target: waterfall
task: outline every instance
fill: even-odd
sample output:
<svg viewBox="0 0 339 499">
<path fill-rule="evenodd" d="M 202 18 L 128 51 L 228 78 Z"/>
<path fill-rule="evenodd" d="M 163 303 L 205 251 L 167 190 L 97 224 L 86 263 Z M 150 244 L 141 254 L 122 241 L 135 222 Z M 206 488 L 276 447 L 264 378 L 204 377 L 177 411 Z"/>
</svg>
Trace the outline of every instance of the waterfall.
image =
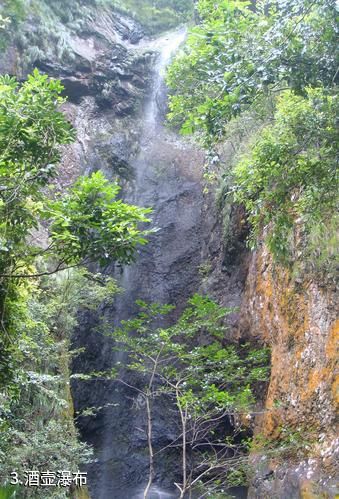
<svg viewBox="0 0 339 499">
<path fill-rule="evenodd" d="M 161 119 L 163 118 L 159 112 L 159 99 L 161 99 L 162 88 L 164 83 L 164 78 L 166 69 L 173 55 L 184 40 L 186 35 L 186 29 L 181 29 L 157 40 L 150 46 L 154 49 L 159 50 L 159 53 L 154 70 L 154 77 L 152 91 L 144 110 L 144 135 L 141 139 L 141 143 L 143 143 L 143 139 L 147 138 L 150 139 L 156 133 L 157 129 L 162 127 Z"/>
<path fill-rule="evenodd" d="M 204 226 L 202 218 L 203 197 L 201 181 L 203 154 L 190 142 L 164 126 L 167 91 L 164 81 L 165 68 L 185 37 L 185 29 L 180 29 L 150 42 L 144 41 L 140 48 L 158 52 L 154 66 L 152 87 L 144 102 L 140 127 L 138 151 L 130 162 L 134 172 L 134 181 L 124 196 L 125 200 L 141 206 L 153 207 L 152 225 L 159 230 L 150 237 L 149 244 L 139 249 L 135 264 L 115 269 L 113 274 L 124 291 L 117 297 L 113 308 L 105 312 L 113 326 L 118 325 L 120 321 L 131 317 L 136 311 L 135 299 L 175 304 L 180 312 L 186 301 L 198 289 L 200 278 L 197 269 L 201 262 L 202 232 Z M 115 382 L 95 382 L 84 396 L 89 405 L 108 406 L 89 421 L 83 434 L 95 449 L 95 461 L 89 466 L 88 473 L 91 496 L 96 499 L 140 499 L 147 479 L 148 460 L 146 448 L 146 435 L 143 431 L 144 416 L 135 403 L 135 393 Z M 156 478 L 150 497 L 167 499 L 178 496 L 173 491 L 174 476 L 177 472 L 177 455 L 171 451 L 164 455 L 162 461 L 156 464 Z M 166 422 L 166 408 L 157 407 L 154 418 L 154 448 L 163 448 L 175 439 L 175 430 Z M 124 355 L 113 351 L 111 342 L 106 339 L 98 359 L 99 369 L 112 367 L 118 361 L 123 363 Z"/>
</svg>

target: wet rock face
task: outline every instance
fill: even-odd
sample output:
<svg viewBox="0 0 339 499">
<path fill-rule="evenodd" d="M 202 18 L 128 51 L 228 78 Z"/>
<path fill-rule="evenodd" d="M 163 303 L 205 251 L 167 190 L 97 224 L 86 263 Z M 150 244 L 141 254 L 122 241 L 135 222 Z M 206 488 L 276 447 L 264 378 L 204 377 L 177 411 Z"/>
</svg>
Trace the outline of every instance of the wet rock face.
<svg viewBox="0 0 339 499">
<path fill-rule="evenodd" d="M 96 332 L 100 315 L 104 314 L 113 328 L 123 319 L 129 319 L 136 311 L 135 299 L 140 299 L 178 305 L 177 313 L 183 309 L 187 300 L 198 288 L 201 278 L 197 269 L 201 261 L 204 234 L 211 226 L 203 220 L 204 198 L 201 179 L 203 155 L 195 146 L 163 127 L 163 106 L 158 106 L 157 101 L 164 103 L 164 87 L 160 83 L 160 71 L 167 59 L 171 46 L 181 34 L 174 34 L 159 40 L 159 46 L 144 46 L 147 55 L 150 48 L 161 52 L 157 59 L 153 58 L 152 81 L 144 98 L 139 94 L 139 111 L 132 116 L 119 114 L 114 110 L 101 109 L 95 96 L 84 97 L 75 112 L 74 122 L 79 130 L 79 144 L 86 159 L 85 170 L 101 169 L 112 178 L 118 176 L 122 179 L 124 199 L 131 203 L 154 208 L 152 225 L 159 230 L 150 237 L 149 244 L 139 249 L 135 264 L 125 268 L 112 264 L 110 271 L 124 291 L 115 301 L 114 306 L 83 317 L 74 339 L 75 347 L 85 347 L 85 352 L 77 358 L 73 366 L 75 371 L 94 371 L 108 369 L 118 361 L 123 362 L 124 356 L 112 350 L 112 341 Z M 145 427 L 145 412 L 134 391 L 113 382 L 101 382 L 74 383 L 73 390 L 76 411 L 80 411 L 87 407 L 106 407 L 95 417 L 80 419 L 79 424 L 83 438 L 94 446 L 96 461 L 88 468 L 91 496 L 98 498 L 132 499 L 142 496 L 142 489 L 147 481 L 148 460 Z M 177 438 L 177 430 L 169 420 L 165 401 L 156 401 L 154 419 L 154 446 L 156 451 L 171 444 Z M 174 476 L 180 476 L 176 451 L 168 450 L 156 466 L 156 485 L 162 492 L 173 489 Z M 134 49 L 128 46 L 128 58 L 135 58 Z M 70 115 L 75 106 L 71 104 L 67 107 Z M 138 384 L 138 379 L 133 379 L 130 384 Z M 118 96 L 120 89 L 113 87 Z"/>
<path fill-rule="evenodd" d="M 60 79 L 65 88 L 65 94 L 70 102 L 79 104 L 84 96 L 93 96 L 97 105 L 102 109 L 111 108 L 117 116 L 134 114 L 137 110 L 140 99 L 145 93 L 150 81 L 150 66 L 152 59 L 152 53 L 131 54 L 125 46 L 108 42 L 104 43 L 92 37 L 83 40 L 84 46 L 91 47 L 94 53 L 90 55 L 75 54 L 73 63 L 68 65 L 60 64 L 47 60 L 39 60 L 35 62 L 36 67 L 49 75 Z"/>
<path fill-rule="evenodd" d="M 305 278 L 298 282 L 286 270 L 275 265 L 265 247 L 251 256 L 245 246 L 247 231 L 244 214 L 233 206 L 221 214 L 212 195 L 203 195 L 201 178 L 203 155 L 196 147 L 163 129 L 162 121 L 166 108 L 166 90 L 156 76 L 157 47 L 145 41 L 141 28 L 133 21 L 116 14 L 98 13 L 80 34 L 70 37 L 69 46 L 72 56 L 69 61 L 47 56 L 31 63 L 50 75 L 62 79 L 69 102 L 63 107 L 77 130 L 77 142 L 65 150 L 58 186 L 62 190 L 72 183 L 79 174 L 101 169 L 111 180 L 119 179 L 125 199 L 133 203 L 154 208 L 153 224 L 160 229 L 138 253 L 137 263 L 127 269 L 112 265 L 111 272 L 127 291 L 117 299 L 114 307 L 83 315 L 73 341 L 76 348 L 85 347 L 86 351 L 75 360 L 74 372 L 87 372 L 109 369 L 115 361 L 111 342 L 95 331 L 101 314 L 116 324 L 134 313 L 136 298 L 171 303 L 183 308 L 188 297 L 198 290 L 215 298 L 225 306 L 241 308 L 229 316 L 229 337 L 269 344 L 272 349 L 272 373 L 266 404 L 266 412 L 257 423 L 257 433 L 277 440 L 282 426 L 298 429 L 312 443 L 309 459 L 291 455 L 282 463 L 265 455 L 259 460 L 253 455 L 256 472 L 248 497 L 286 499 L 334 496 L 331 477 L 335 474 L 335 453 L 338 446 L 335 440 L 335 365 L 338 325 L 335 321 L 335 290 L 323 288 L 313 280 Z M 132 390 L 123 389 L 110 381 L 74 382 L 73 391 L 76 412 L 91 407 L 106 407 L 95 416 L 80 419 L 81 436 L 94 446 L 96 461 L 88 469 L 92 497 L 100 499 L 139 498 L 146 478 L 147 458 L 143 411 Z M 178 474 L 177 455 L 167 452 L 156 470 L 157 493 L 171 489 L 174 475 Z M 155 448 L 159 449 L 175 440 L 176 430 L 166 420 L 166 407 L 157 405 L 155 419 Z M 30 69 L 22 67 L 19 48 L 10 47 L 0 59 L 0 71 L 24 77 Z M 156 93 L 151 88 L 156 82 L 158 86 Z"/>
<path fill-rule="evenodd" d="M 199 269 L 201 277 L 200 292 L 208 295 L 232 311 L 227 317 L 227 339 L 234 341 L 241 340 L 242 336 L 239 330 L 240 313 L 244 290 L 251 256 L 246 246 L 246 240 L 248 233 L 245 215 L 243 209 L 235 206 L 227 206 L 221 211 L 216 202 L 214 192 L 206 197 L 204 207 L 204 219 L 209 229 L 203 235 L 202 263 Z"/>
<path fill-rule="evenodd" d="M 36 56 L 29 53 L 29 47 L 21 47 L 9 45 L 1 58 L 0 65 L 0 72 L 14 74 L 23 79 L 35 67 L 52 77 L 60 79 L 65 88 L 65 94 L 70 102 L 79 104 L 85 96 L 92 96 L 101 109 L 112 109 L 116 115 L 121 116 L 134 114 L 142 96 L 146 93 L 151 75 L 152 54 L 144 51 L 132 51 L 128 49 L 138 44 L 144 35 L 142 28 L 138 23 L 113 11 L 93 7 L 92 17 L 82 19 L 83 27 L 81 31 L 74 31 L 70 26 L 62 24 L 55 18 L 55 29 L 62 31 L 65 41 L 64 56 L 56 50 L 53 31 L 46 34 L 47 40 L 34 40 L 44 46 L 44 50 L 37 50 Z M 32 15 L 20 28 L 23 37 L 30 32 L 35 32 L 40 21 Z"/>
<path fill-rule="evenodd" d="M 330 499 L 337 497 L 336 490 L 335 476 L 324 478 L 316 460 L 311 458 L 295 464 L 287 461 L 274 469 L 268 464 L 267 459 L 257 464 L 259 472 L 253 482 L 248 495 L 248 499 Z"/>
<path fill-rule="evenodd" d="M 304 490 L 317 489 L 334 497 L 333 480 L 338 450 L 335 427 L 337 400 L 336 388 L 337 384 L 336 375 L 338 324 L 336 318 L 337 302 L 334 290 L 322 286 L 308 275 L 295 279 L 288 270 L 275 264 L 264 246 L 253 255 L 249 270 L 241 316 L 241 329 L 243 335 L 270 345 L 272 352 L 272 371 L 266 403 L 266 411 L 257 424 L 257 432 L 274 441 L 285 440 L 292 437 L 291 453 L 283 458 L 270 459 L 264 456 L 261 466 L 257 466 L 258 473 L 250 497 L 276 497 L 281 498 L 322 497 L 302 495 Z M 300 447 L 307 445 L 303 452 Z M 290 464 L 286 467 L 287 460 Z"/>
</svg>

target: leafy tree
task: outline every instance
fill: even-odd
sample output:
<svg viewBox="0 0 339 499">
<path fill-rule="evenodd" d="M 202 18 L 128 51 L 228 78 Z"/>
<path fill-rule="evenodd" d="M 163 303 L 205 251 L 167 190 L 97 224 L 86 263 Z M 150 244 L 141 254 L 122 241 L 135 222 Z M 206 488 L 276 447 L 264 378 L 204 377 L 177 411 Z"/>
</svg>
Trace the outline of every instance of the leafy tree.
<svg viewBox="0 0 339 499">
<path fill-rule="evenodd" d="M 145 244 L 147 231 L 139 232 L 137 224 L 150 221 L 145 217 L 151 210 L 125 204 L 120 200 L 115 199 L 120 189 L 118 185 L 112 184 L 105 178 L 102 172 L 98 171 L 89 177 L 81 177 L 66 195 L 62 194 L 60 200 L 50 203 L 47 214 L 51 222 L 50 230 L 52 243 L 50 248 L 59 258 L 62 263 L 71 264 L 87 261 L 94 261 L 104 265 L 110 263 L 113 259 L 125 263 L 129 263 L 133 258 L 137 244 Z"/>
<path fill-rule="evenodd" d="M 173 123 L 181 124 L 183 133 L 201 132 L 206 144 L 223 136 L 226 124 L 235 116 L 251 105 L 262 95 L 277 91 L 282 87 L 288 86 L 299 94 L 304 92 L 306 86 L 332 85 L 338 75 L 337 70 L 338 50 L 336 42 L 338 31 L 336 6 L 334 0 L 285 0 L 280 2 L 258 1 L 254 10 L 251 2 L 226 0 L 199 0 L 198 7 L 201 19 L 199 25 L 191 30 L 185 49 L 176 59 L 169 70 L 167 82 L 174 92 L 170 100 L 170 112 L 169 116 Z"/>
<path fill-rule="evenodd" d="M 182 459 L 182 475 L 176 484 L 182 498 L 188 492 L 203 487 L 207 490 L 221 491 L 229 483 L 228 474 L 243 467 L 246 447 L 244 443 L 237 445 L 233 437 L 226 434 L 222 428 L 226 420 L 240 413 L 250 411 L 254 403 L 254 387 L 266 380 L 268 373 L 268 353 L 266 349 L 251 349 L 249 345 L 238 348 L 232 345 L 224 346 L 226 328 L 224 324 L 225 315 L 231 312 L 206 297 L 195 295 L 189 301 L 188 306 L 174 326 L 166 328 L 159 327 L 159 321 L 174 307 L 138 302 L 142 309 L 137 318 L 122 323 L 122 327 L 112 333 L 119 351 L 124 350 L 130 355 L 122 374 L 117 374 L 119 381 L 135 390 L 144 401 L 149 453 L 149 480 L 143 496 L 147 496 L 155 476 L 156 458 L 162 450 L 153 447 L 153 409 L 156 398 L 165 397 L 167 407 L 173 406 L 174 420 L 178 428 L 178 437 L 170 446 L 180 448 Z M 137 382 L 132 381 L 136 372 Z"/>
<path fill-rule="evenodd" d="M 61 155 L 60 146 L 74 141 L 75 132 L 58 108 L 65 101 L 61 96 L 62 87 L 60 82 L 51 79 L 35 70 L 21 86 L 14 78 L 6 76 L 0 77 L 0 297 L 0 387 L 9 384 L 20 356 L 13 340 L 18 337 L 17 322 L 21 320 L 28 291 L 23 280 L 64 269 L 68 266 L 81 265 L 90 261 L 105 264 L 115 259 L 126 263 L 132 259 L 134 249 L 138 243 L 144 243 L 148 231 L 138 229 L 138 223 L 149 221 L 146 217 L 150 210 L 129 206 L 115 199 L 119 187 L 110 185 L 100 172 L 86 178 L 80 178 L 64 197 L 60 194 L 52 201 L 47 194 L 47 188 L 57 174 L 57 165 Z M 32 236 L 32 230 L 41 231 L 42 225 L 47 231 L 47 244 L 37 244 Z M 39 256 L 42 270 L 36 270 Z"/>
</svg>

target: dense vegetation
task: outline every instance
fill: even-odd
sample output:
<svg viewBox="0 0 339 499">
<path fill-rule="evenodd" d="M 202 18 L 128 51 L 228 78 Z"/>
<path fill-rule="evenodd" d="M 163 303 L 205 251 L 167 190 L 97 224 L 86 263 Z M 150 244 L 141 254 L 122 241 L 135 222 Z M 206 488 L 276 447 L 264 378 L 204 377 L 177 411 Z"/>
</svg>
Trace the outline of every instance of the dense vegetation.
<svg viewBox="0 0 339 499">
<path fill-rule="evenodd" d="M 175 26 L 190 18 L 193 12 L 193 0 L 146 0 L 140 3 L 136 0 L 75 0 L 71 3 L 66 0 L 58 0 L 52 1 L 48 0 L 36 1 L 31 2 L 26 0 L 4 0 L 2 7 L 2 16 L 7 17 L 13 22 L 17 24 L 24 20 L 29 14 L 33 13 L 38 14 L 42 9 L 42 14 L 48 14 L 48 9 L 65 23 L 75 22 L 81 18 L 85 18 L 84 13 L 89 16 L 93 14 L 93 7 L 103 7 L 108 9 L 112 8 L 132 16 L 144 26 L 151 33 L 155 33 Z"/>
<path fill-rule="evenodd" d="M 0 482 L 6 484 L 12 471 L 67 469 L 73 471 L 90 458 L 91 450 L 79 442 L 72 420 L 73 412 L 69 386 L 69 362 L 77 352 L 70 352 L 70 337 L 76 324 L 78 308 L 97 308 L 111 300 L 118 291 L 115 282 L 104 274 L 88 272 L 88 263 L 106 267 L 113 261 L 131 263 L 137 246 L 146 242 L 147 230 L 140 230 L 139 224 L 148 221 L 149 211 L 119 201 L 119 186 L 110 183 L 100 172 L 79 179 L 67 192 L 59 193 L 54 186 L 62 147 L 72 143 L 76 133 L 60 111 L 62 86 L 35 71 L 23 84 L 8 76 L 0 77 L 0 434 Z M 198 0 L 198 25 L 192 28 L 186 45 L 169 70 L 168 82 L 172 90 L 169 119 L 185 133 L 195 133 L 213 158 L 208 168 L 216 169 L 223 182 L 222 196 L 228 201 L 244 205 L 252 229 L 249 240 L 253 249 L 263 237 L 276 260 L 286 265 L 300 261 L 331 274 L 336 246 L 336 209 L 338 201 L 337 149 L 337 13 L 335 0 L 234 1 L 230 0 Z M 234 439 L 234 434 L 226 435 L 214 421 L 240 418 L 253 410 L 255 394 L 267 377 L 268 351 L 225 344 L 224 319 L 228 312 L 207 298 L 196 295 L 173 327 L 158 328 L 159 321 L 172 307 L 141 303 L 142 313 L 113 333 L 120 349 L 130 353 L 130 362 L 123 371 L 139 375 L 135 390 L 139 393 L 146 416 L 150 460 L 149 487 L 154 477 L 152 413 L 156 397 L 165 397 L 173 409 L 173 418 L 179 429 L 180 441 L 176 443 L 182 460 L 182 478 L 176 483 L 181 496 L 193 489 L 224 493 L 224 486 L 241 483 L 245 478 L 248 441 Z M 28 65 L 51 50 L 60 61 L 70 57 L 69 38 L 91 21 L 93 6 L 130 14 L 152 34 L 177 25 L 192 15 L 193 2 L 181 0 L 124 0 L 56 0 L 5 0 L 0 7 L 1 42 L 3 47 L 13 38 Z M 222 145 L 235 137 L 246 144 L 246 152 L 240 146 L 231 164 L 223 164 Z M 40 20 L 36 32 L 19 29 L 30 15 Z M 25 490 L 26 496 L 45 497 L 54 490 Z M 118 382 L 130 384 L 130 378 L 121 377 Z M 207 443 L 214 453 L 205 452 Z"/>
<path fill-rule="evenodd" d="M 1 31 L 0 23 L 0 46 L 4 47 L 12 39 L 22 54 L 22 64 L 28 66 L 36 60 L 52 56 L 66 62 L 72 61 L 71 38 L 85 31 L 90 32 L 92 23 L 96 21 L 100 22 L 100 17 L 108 18 L 108 27 L 111 22 L 110 18 L 116 12 L 130 16 L 140 23 L 147 34 L 152 35 L 172 28 L 190 19 L 193 12 L 193 0 L 145 0 L 141 3 L 137 0 L 42 0 L 6 0 L 0 4 L 0 16 L 8 21 L 7 29 Z M 27 28 L 24 23 L 28 20 L 36 26 L 34 30 Z"/>
<path fill-rule="evenodd" d="M 153 34 L 170 29 L 187 21 L 192 17 L 193 11 L 193 0 L 148 0 L 141 2 L 137 0 L 107 0 L 107 4 L 111 3 L 114 7 L 122 12 L 130 15 L 142 24 L 148 33 Z"/>
<path fill-rule="evenodd" d="M 3 482 L 9 481 L 9 471 L 59 469 L 77 470 L 80 458 L 86 459 L 89 455 L 78 442 L 72 419 L 72 408 L 68 385 L 69 377 L 68 369 L 70 357 L 69 344 L 79 306 L 97 306 L 116 292 L 116 287 L 112 280 L 101 274 L 91 274 L 84 268 L 88 263 L 95 262 L 103 266 L 112 261 L 131 262 L 137 244 L 144 244 L 147 230 L 139 231 L 138 224 L 147 221 L 148 210 L 128 205 L 116 199 L 119 188 L 111 184 L 100 172 L 81 178 L 66 193 L 55 192 L 53 180 L 57 174 L 62 145 L 73 141 L 76 133 L 58 108 L 63 103 L 61 83 L 35 72 L 22 84 L 7 76 L 0 77 L 0 343 L 0 429 L 2 436 L 0 443 L 0 477 Z M 41 497 L 46 497 L 47 492 L 43 490 Z"/>
<path fill-rule="evenodd" d="M 11 367 L 15 369 L 12 379 L 8 379 L 6 388 L 1 390 L 0 429 L 1 433 L 0 450 L 0 483 L 4 485 L 14 478 L 10 473 L 17 473 L 18 480 L 25 480 L 28 471 L 65 470 L 75 473 L 79 470 L 79 466 L 91 459 L 91 449 L 79 441 L 73 420 L 74 414 L 69 384 L 70 377 L 69 366 L 72 357 L 76 352 L 70 352 L 70 340 L 73 329 L 77 323 L 77 314 L 79 307 L 86 308 L 97 307 L 105 301 L 111 300 L 117 290 L 113 281 L 103 282 L 100 276 L 93 276 L 83 270 L 68 270 L 36 280 L 32 280 L 20 286 L 21 295 L 16 298 L 16 310 L 11 310 L 13 323 L 16 328 L 16 338 L 11 350 Z M 26 488 L 18 487 L 17 493 L 22 497 L 49 497 L 53 493 L 47 489 Z M 7 498 L 12 497 L 10 487 L 0 488 L 0 497 Z M 69 497 L 69 486 L 62 490 L 58 489 L 58 498 Z"/>
<path fill-rule="evenodd" d="M 309 261 L 316 260 L 316 268 L 330 268 L 334 255 L 334 214 L 338 198 L 336 120 L 338 109 L 336 93 L 338 50 L 336 41 L 338 29 L 336 4 L 334 0 L 286 0 L 282 2 L 270 2 L 222 1 L 200 0 L 197 5 L 201 22 L 191 30 L 185 49 L 176 59 L 169 71 L 168 82 L 173 91 L 170 104 L 170 120 L 181 127 L 183 133 L 196 133 L 208 149 L 212 150 L 234 133 L 252 139 L 244 155 L 238 154 L 236 167 L 230 173 L 230 165 L 221 165 L 222 175 L 226 180 L 228 195 L 246 206 L 252 226 L 252 246 L 265 228 L 268 246 L 277 259 L 286 263 L 309 257 Z M 251 116 L 251 130 L 245 130 Z"/>
</svg>

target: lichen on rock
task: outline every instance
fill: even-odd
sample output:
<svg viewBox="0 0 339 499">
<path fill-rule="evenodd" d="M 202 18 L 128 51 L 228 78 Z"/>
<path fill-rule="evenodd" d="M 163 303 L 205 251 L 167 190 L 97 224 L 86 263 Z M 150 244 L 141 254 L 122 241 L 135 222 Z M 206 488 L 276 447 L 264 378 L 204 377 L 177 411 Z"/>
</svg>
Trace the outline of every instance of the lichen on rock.
<svg viewBox="0 0 339 499">
<path fill-rule="evenodd" d="M 334 497 L 333 486 L 334 470 L 338 456 L 338 443 L 335 423 L 338 403 L 336 367 L 338 356 L 338 321 L 336 317 L 336 296 L 333 290 L 324 288 L 309 275 L 295 279 L 290 270 L 274 262 L 264 243 L 253 255 L 249 269 L 242 307 L 240 327 L 244 335 L 263 342 L 270 346 L 272 354 L 271 362 L 272 372 L 263 415 L 257 419 L 256 432 L 266 439 L 266 444 L 275 448 L 275 459 L 270 458 L 270 452 L 265 457 L 265 446 L 261 449 L 265 464 L 263 473 L 259 470 L 250 497 L 273 497 L 265 494 L 277 488 L 276 497 L 297 497 L 297 491 L 307 497 L 305 490 L 310 487 Z M 286 477 L 282 483 L 278 476 L 283 468 Z M 300 438 L 300 446 L 292 441 L 295 434 Z M 268 469 L 271 473 L 268 487 L 265 477 Z M 287 439 L 291 443 L 289 452 L 285 452 Z M 287 492 L 295 481 L 294 491 Z M 319 495 L 313 497 L 328 497 Z"/>
</svg>

